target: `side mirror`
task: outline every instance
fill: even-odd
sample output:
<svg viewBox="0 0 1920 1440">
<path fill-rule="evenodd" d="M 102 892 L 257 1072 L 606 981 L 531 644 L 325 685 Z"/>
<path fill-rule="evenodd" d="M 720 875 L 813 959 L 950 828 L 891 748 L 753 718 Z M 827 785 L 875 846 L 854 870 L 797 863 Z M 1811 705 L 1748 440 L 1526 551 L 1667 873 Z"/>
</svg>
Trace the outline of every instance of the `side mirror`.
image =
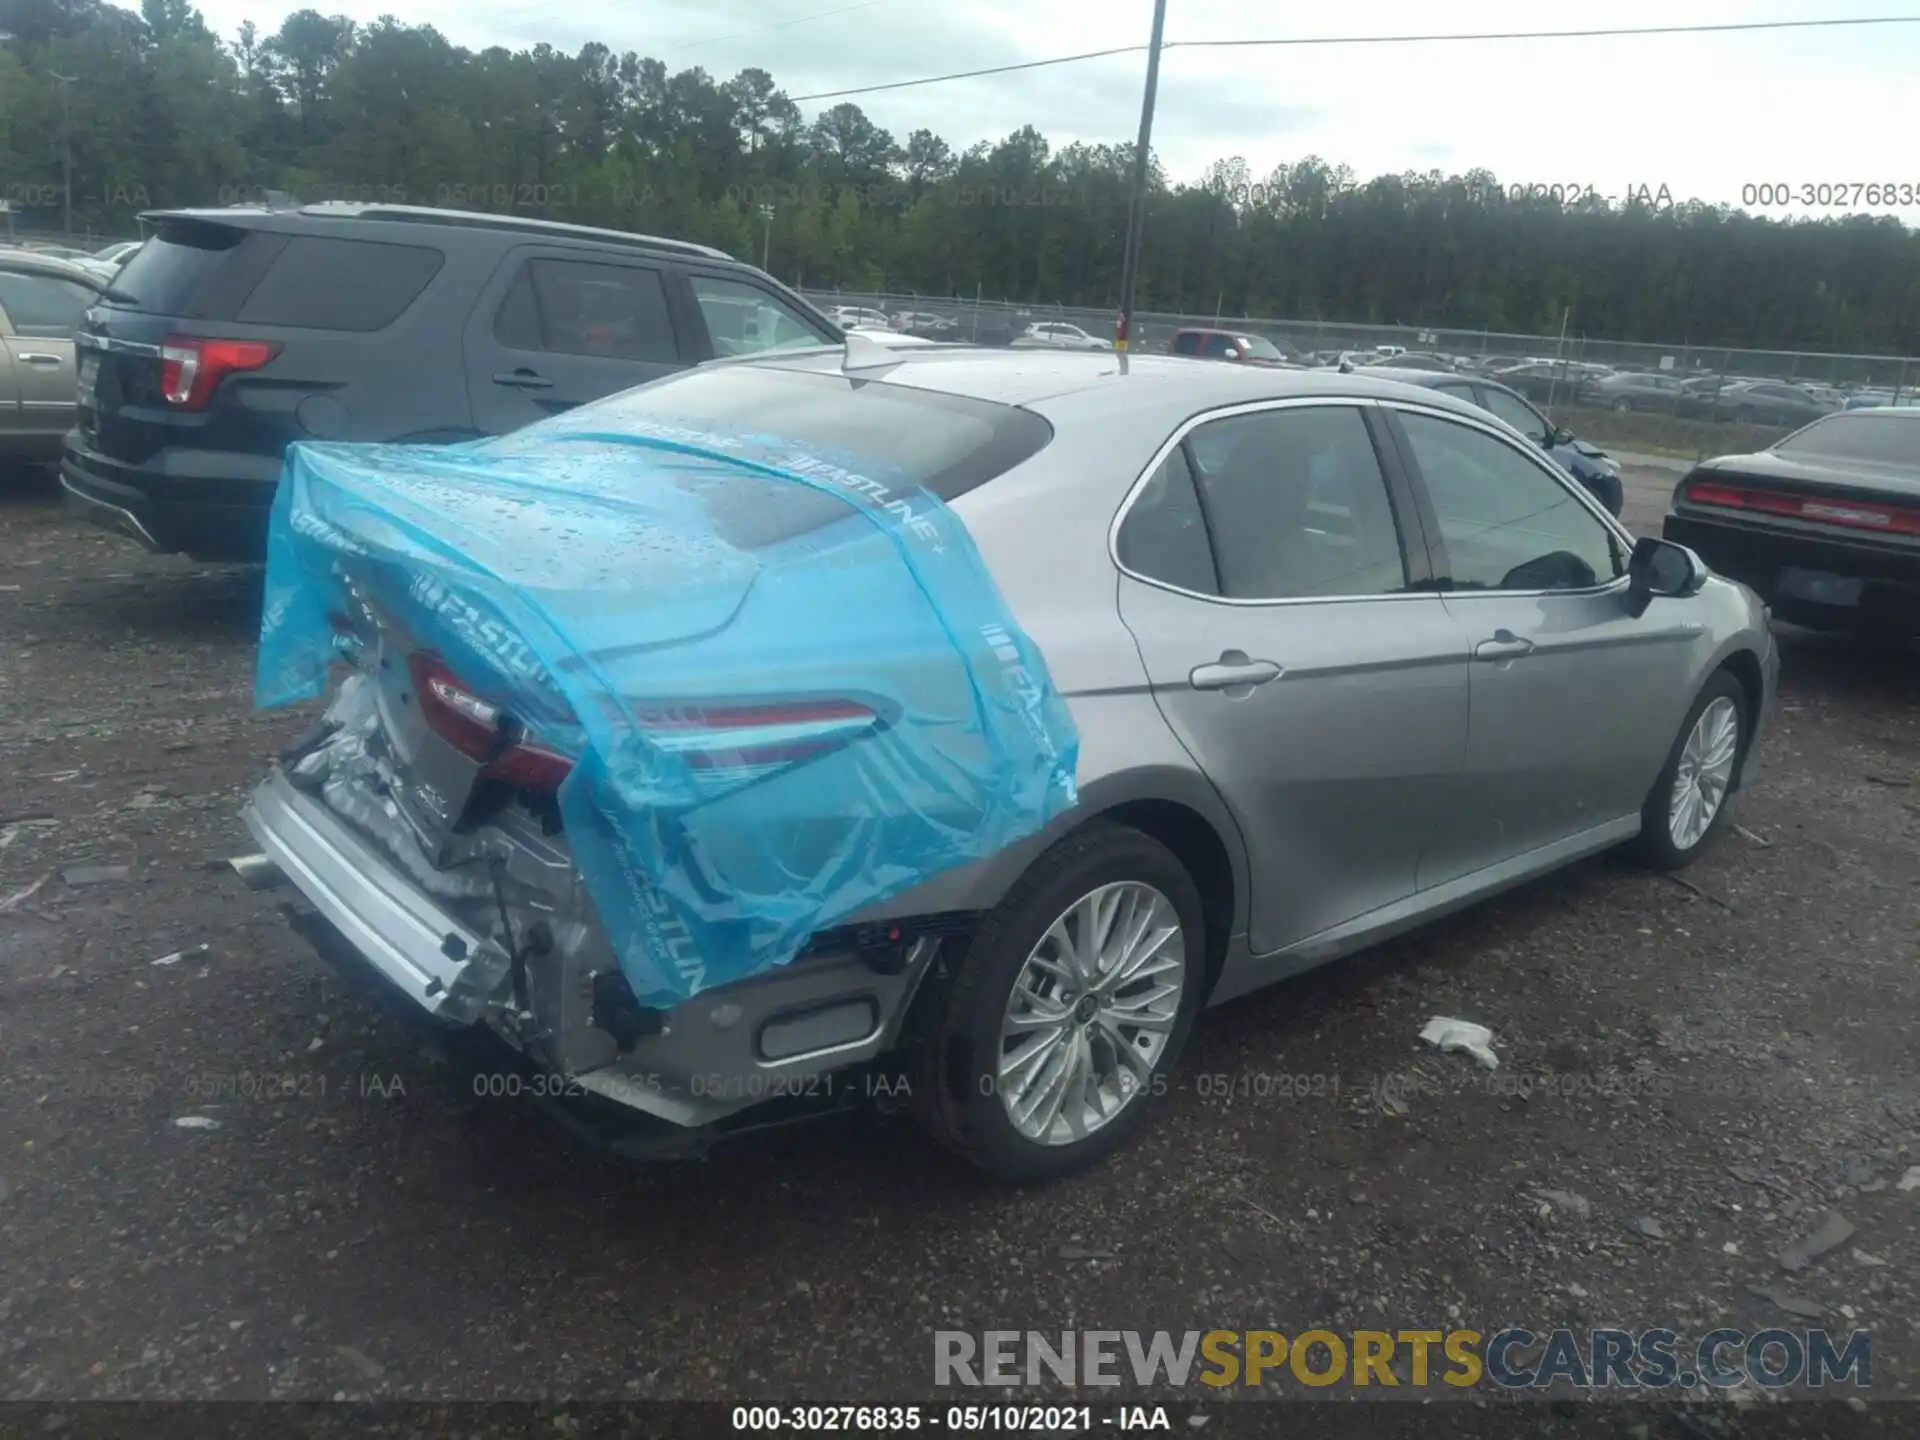
<svg viewBox="0 0 1920 1440">
<path fill-rule="evenodd" d="M 1643 537 L 1636 541 L 1628 566 L 1628 610 L 1635 618 L 1644 614 L 1654 597 L 1679 598 L 1697 593 L 1707 576 L 1706 568 L 1697 555 L 1685 546 L 1653 537 Z"/>
<path fill-rule="evenodd" d="M 1548 446 L 1572 444 L 1575 438 L 1571 432 L 1564 427 L 1552 426 L 1548 432 Z"/>
</svg>

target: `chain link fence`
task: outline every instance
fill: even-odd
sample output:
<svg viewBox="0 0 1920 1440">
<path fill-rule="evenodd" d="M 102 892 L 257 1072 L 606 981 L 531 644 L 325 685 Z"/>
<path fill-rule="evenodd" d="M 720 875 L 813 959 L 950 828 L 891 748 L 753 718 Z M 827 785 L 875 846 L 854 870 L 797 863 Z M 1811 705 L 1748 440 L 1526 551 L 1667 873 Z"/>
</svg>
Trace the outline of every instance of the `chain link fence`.
<svg viewBox="0 0 1920 1440">
<path fill-rule="evenodd" d="M 1557 424 L 1622 449 L 1691 456 L 1762 446 L 1826 412 L 1872 405 L 1920 405 L 1920 358 L 1645 343 L 1417 326 L 1386 326 L 1200 314 L 1143 313 L 1135 316 L 1134 350 L 1164 354 L 1182 328 L 1216 329 L 1268 341 L 1288 360 L 1309 365 L 1389 365 L 1455 371 L 1468 379 L 1482 375 L 1520 392 Z M 986 344 L 1006 345 L 1033 325 L 1070 325 L 1099 341 L 1112 339 L 1116 316 L 1113 310 L 1025 304 L 992 300 L 809 290 L 806 296 L 821 308 L 853 307 L 887 317 L 920 334 Z"/>
</svg>

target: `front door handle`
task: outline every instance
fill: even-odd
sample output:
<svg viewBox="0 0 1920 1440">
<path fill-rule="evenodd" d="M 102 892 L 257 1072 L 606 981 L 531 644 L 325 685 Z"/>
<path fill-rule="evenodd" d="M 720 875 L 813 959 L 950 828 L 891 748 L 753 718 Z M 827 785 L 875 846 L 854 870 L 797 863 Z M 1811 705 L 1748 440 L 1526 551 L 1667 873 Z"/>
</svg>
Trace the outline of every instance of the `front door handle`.
<svg viewBox="0 0 1920 1440">
<path fill-rule="evenodd" d="M 523 390 L 543 390 L 553 388 L 554 382 L 529 369 L 521 368 L 510 372 L 495 373 L 492 378 L 495 384 Z"/>
<path fill-rule="evenodd" d="M 1190 672 L 1190 684 L 1197 690 L 1247 690 L 1275 679 L 1282 673 L 1282 667 L 1270 661 L 1249 659 L 1243 652 L 1229 650 L 1222 654 L 1218 662 L 1198 666 Z"/>
<path fill-rule="evenodd" d="M 1475 659 L 1486 661 L 1508 660 L 1524 657 L 1536 649 L 1533 642 L 1506 629 L 1498 629 L 1493 637 L 1476 645 L 1474 655 Z"/>
<path fill-rule="evenodd" d="M 60 355 L 40 352 L 18 352 L 17 357 L 21 362 L 37 366 L 58 368 L 62 363 Z"/>
</svg>

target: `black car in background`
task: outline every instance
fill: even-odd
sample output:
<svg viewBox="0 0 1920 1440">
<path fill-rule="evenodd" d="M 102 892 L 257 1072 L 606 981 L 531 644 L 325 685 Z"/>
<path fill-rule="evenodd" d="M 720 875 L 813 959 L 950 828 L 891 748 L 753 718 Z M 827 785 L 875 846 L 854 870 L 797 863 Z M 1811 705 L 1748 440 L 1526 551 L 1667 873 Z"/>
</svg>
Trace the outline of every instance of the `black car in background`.
<svg viewBox="0 0 1920 1440">
<path fill-rule="evenodd" d="M 1593 380 L 1582 394 L 1582 402 L 1616 411 L 1673 414 L 1681 401 L 1683 380 L 1670 372 L 1619 372 Z"/>
<path fill-rule="evenodd" d="M 1491 379 L 1530 399 L 1542 402 L 1569 402 L 1574 399 L 1581 384 L 1587 377 L 1570 362 L 1535 360 L 1489 372 Z"/>
<path fill-rule="evenodd" d="M 1663 537 L 1692 548 L 1714 569 L 1753 588 L 1785 620 L 1818 628 L 1920 635 L 1920 410 L 1884 408 L 1846 411 L 1824 417 L 1757 453 L 1710 458 L 1694 468 L 1677 487 Z"/>
<path fill-rule="evenodd" d="M 1466 400 L 1497 416 L 1536 444 L 1550 460 L 1579 482 L 1615 517 L 1620 515 L 1625 499 L 1618 465 L 1598 449 L 1551 422 L 1519 394 L 1483 376 L 1434 371 L 1421 371 L 1379 365 L 1360 368 L 1355 372 L 1434 389 Z"/>
<path fill-rule="evenodd" d="M 804 300 L 762 272 L 705 246 L 509 216 L 405 207 L 333 205 L 164 211 L 142 217 L 157 228 L 87 314 L 78 335 L 78 420 L 62 448 L 61 481 L 72 505 L 154 550 L 217 560 L 259 560 L 286 445 L 299 440 L 458 442 L 508 430 L 712 358 L 845 340 L 842 332 Z"/>
</svg>

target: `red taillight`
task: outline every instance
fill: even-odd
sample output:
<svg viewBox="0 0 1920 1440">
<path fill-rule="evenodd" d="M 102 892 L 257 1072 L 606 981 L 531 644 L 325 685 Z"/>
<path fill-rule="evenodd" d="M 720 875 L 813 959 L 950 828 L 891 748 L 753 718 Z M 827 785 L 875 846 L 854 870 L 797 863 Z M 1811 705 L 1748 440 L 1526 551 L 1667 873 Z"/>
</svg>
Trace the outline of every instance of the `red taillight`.
<svg viewBox="0 0 1920 1440">
<path fill-rule="evenodd" d="M 537 791 L 556 791 L 573 767 L 572 759 L 541 746 L 523 741 L 502 746 L 501 712 L 465 687 L 439 657 L 429 652 L 415 652 L 408 661 L 415 694 L 428 727 L 467 757 L 483 763 L 482 777 Z"/>
<path fill-rule="evenodd" d="M 1737 509 L 1884 533 L 1920 534 L 1920 510 L 1888 503 L 1860 501 L 1788 493 L 1705 480 L 1688 484 L 1683 492 L 1686 503 Z"/>
<path fill-rule="evenodd" d="M 841 698 L 742 704 L 644 704 L 631 712 L 655 744 L 681 757 L 689 767 L 704 770 L 769 768 L 805 762 L 871 732 L 880 719 L 869 706 Z"/>
<path fill-rule="evenodd" d="M 170 335 L 161 346 L 161 390 L 166 403 L 178 409 L 203 410 L 222 379 L 231 374 L 259 369 L 279 354 L 279 345 L 261 341 L 221 340 Z"/>
<path fill-rule="evenodd" d="M 499 713 L 496 708 L 478 698 L 459 681 L 439 657 L 429 652 L 415 652 L 407 661 L 415 695 L 427 726 L 472 760 L 488 761 L 499 747 Z"/>
</svg>

